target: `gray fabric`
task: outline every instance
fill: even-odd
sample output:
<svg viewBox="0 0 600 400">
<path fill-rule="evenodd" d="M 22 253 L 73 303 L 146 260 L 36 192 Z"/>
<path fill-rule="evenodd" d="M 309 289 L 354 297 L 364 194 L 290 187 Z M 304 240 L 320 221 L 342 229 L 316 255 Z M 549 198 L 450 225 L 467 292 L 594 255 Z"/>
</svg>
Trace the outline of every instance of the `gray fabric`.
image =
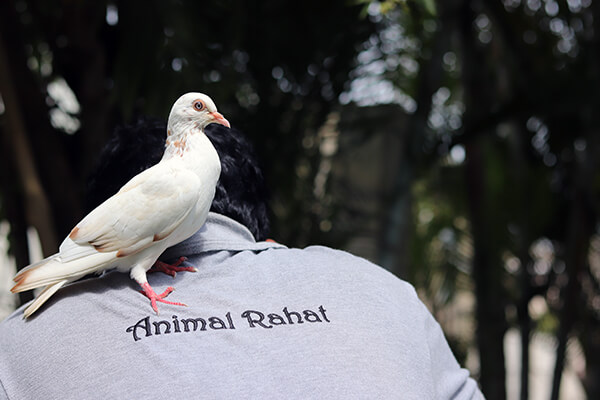
<svg viewBox="0 0 600 400">
<path fill-rule="evenodd" d="M 211 398 L 308 399 L 462 399 L 483 398 L 476 384 L 456 362 L 439 326 L 417 297 L 413 288 L 377 266 L 344 252 L 320 246 L 296 249 L 269 242 L 256 243 L 246 228 L 225 217 L 211 213 L 207 224 L 198 234 L 165 252 L 165 258 L 186 255 L 199 272 L 181 272 L 174 278 L 161 273 L 149 274 L 149 282 L 159 293 L 171 284 L 176 288 L 168 300 L 185 302 L 189 307 L 180 307 L 159 303 L 160 316 L 154 315 L 147 299 L 139 293 L 137 285 L 125 274 L 110 272 L 101 277 L 73 284 L 60 290 L 30 321 L 23 321 L 21 309 L 0 324 L 0 398 L 21 399 L 96 399 L 119 398 L 137 399 L 156 397 L 175 399 Z"/>
</svg>

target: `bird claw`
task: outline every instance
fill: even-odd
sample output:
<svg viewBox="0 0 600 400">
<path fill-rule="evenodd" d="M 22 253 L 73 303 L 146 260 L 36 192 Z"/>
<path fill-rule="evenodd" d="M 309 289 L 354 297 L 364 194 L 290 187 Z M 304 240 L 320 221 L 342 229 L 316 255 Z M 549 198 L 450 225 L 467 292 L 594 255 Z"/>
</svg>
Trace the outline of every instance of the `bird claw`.
<svg viewBox="0 0 600 400">
<path fill-rule="evenodd" d="M 178 302 L 171 302 L 163 299 L 166 297 L 175 289 L 170 286 L 162 293 L 160 294 L 155 293 L 151 286 L 147 282 L 141 285 L 143 290 L 140 290 L 140 294 L 141 293 L 150 299 L 152 308 L 158 316 L 159 312 L 157 306 L 157 302 L 173 305 L 182 306 L 187 306 L 186 304 Z"/>
<path fill-rule="evenodd" d="M 173 264 L 164 263 L 164 262 L 157 260 L 150 270 L 147 272 L 162 272 L 175 278 L 177 272 L 187 271 L 188 272 L 197 272 L 197 269 L 194 267 L 180 267 L 179 265 L 188 259 L 182 256 Z"/>
</svg>

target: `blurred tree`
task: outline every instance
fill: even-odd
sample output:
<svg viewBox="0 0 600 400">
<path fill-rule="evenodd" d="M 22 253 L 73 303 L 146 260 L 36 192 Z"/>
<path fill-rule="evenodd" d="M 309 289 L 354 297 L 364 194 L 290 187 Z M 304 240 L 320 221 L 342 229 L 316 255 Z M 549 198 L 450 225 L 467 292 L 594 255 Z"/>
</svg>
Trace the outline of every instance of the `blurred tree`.
<svg viewBox="0 0 600 400">
<path fill-rule="evenodd" d="M 373 29 L 370 22 L 359 17 L 361 8 L 341 2 L 296 2 L 284 4 L 276 1 L 178 2 L 103 1 L 90 3 L 62 1 L 57 4 L 36 0 L 3 1 L 0 7 L 0 38 L 6 50 L 3 81 L 10 84 L 15 95 L 9 96 L 5 84 L 2 88 L 6 118 L 1 128 L 7 141 L 2 153 L 3 159 L 10 162 L 8 171 L 20 171 L 22 187 L 8 175 L 2 185 L 3 213 L 13 225 L 13 235 L 25 224 L 35 226 L 40 233 L 45 254 L 55 251 L 57 238 L 63 237 L 83 214 L 81 204 L 85 180 L 101 147 L 116 124 L 129 121 L 137 115 L 150 114 L 165 118 L 173 101 L 183 92 L 197 90 L 209 93 L 232 122 L 250 135 L 264 161 L 270 186 L 276 189 L 273 194 L 277 217 L 274 229 L 278 239 L 291 244 L 306 244 L 314 218 L 310 214 L 297 212 L 311 196 L 316 152 L 304 152 L 301 142 L 321 125 L 346 81 L 354 59 L 357 45 L 365 40 Z M 20 201 L 29 196 L 28 187 L 36 187 L 35 173 L 39 174 L 39 201 L 45 197 L 48 203 L 46 211 L 36 203 Z M 30 148 L 31 159 L 22 158 L 19 148 Z M 26 241 L 12 236 L 13 250 Z M 299 232 L 290 232 L 281 226 L 302 226 Z M 28 260 L 23 255 L 18 257 L 18 265 L 26 265 Z M 297 169 L 304 164 L 306 173 L 297 177 Z M 33 210 L 48 219 L 32 219 Z M 15 128 L 14 121 L 22 121 L 21 129 Z"/>
<path fill-rule="evenodd" d="M 599 294 L 598 248 L 590 245 L 598 236 L 598 113 L 598 36 L 599 6 L 587 0 L 565 2 L 504 0 L 499 2 L 476 0 L 439 1 L 429 8 L 420 2 L 390 0 L 370 3 L 368 14 L 380 29 L 358 59 L 364 64 L 355 71 L 355 82 L 369 79 L 383 87 L 382 80 L 395 85 L 394 95 L 371 100 L 350 91 L 348 98 L 361 104 L 394 103 L 409 113 L 408 129 L 399 131 L 399 152 L 404 160 L 396 175 L 395 191 L 385 203 L 384 223 L 379 224 L 382 234 L 380 263 L 430 293 L 434 311 L 453 299 L 454 289 L 470 274 L 477 298 L 476 315 L 481 385 L 488 398 L 506 398 L 503 338 L 509 326 L 521 331 L 521 399 L 529 397 L 529 347 L 531 334 L 540 330 L 556 335 L 557 351 L 552 396 L 558 398 L 568 339 L 578 337 L 585 351 L 586 369 L 582 382 L 590 398 L 598 398 L 598 372 L 597 359 Z M 550 311 L 541 316 L 531 312 L 533 301 L 542 298 Z M 405 245 L 411 243 L 412 259 L 407 267 Z"/>
</svg>

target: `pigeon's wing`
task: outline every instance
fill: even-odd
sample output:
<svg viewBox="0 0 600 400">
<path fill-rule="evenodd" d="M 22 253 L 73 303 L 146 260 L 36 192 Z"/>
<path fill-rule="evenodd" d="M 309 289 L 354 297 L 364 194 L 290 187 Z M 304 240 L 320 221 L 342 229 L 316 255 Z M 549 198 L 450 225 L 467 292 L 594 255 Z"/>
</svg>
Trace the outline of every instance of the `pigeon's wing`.
<svg viewBox="0 0 600 400">
<path fill-rule="evenodd" d="M 134 253 L 168 236 L 176 229 L 195 206 L 201 186 L 199 178 L 193 172 L 179 168 L 174 168 L 165 163 L 160 163 L 131 179 L 119 192 L 100 205 L 84 218 L 72 231 L 68 238 L 61 244 L 59 253 L 63 262 L 88 255 L 92 252 L 109 252 L 116 251 L 119 257 Z"/>
</svg>

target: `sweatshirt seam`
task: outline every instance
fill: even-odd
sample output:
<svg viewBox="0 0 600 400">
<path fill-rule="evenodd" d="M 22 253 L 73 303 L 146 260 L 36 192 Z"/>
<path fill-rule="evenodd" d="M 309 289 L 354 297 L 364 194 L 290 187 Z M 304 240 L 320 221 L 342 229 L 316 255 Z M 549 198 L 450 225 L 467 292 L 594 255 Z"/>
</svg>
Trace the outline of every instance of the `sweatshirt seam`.
<svg viewBox="0 0 600 400">
<path fill-rule="evenodd" d="M 6 397 L 6 399 L 10 399 L 9 395 L 8 394 L 5 386 L 4 383 L 3 384 L 1 377 L 0 379 L 0 387 L 4 393 Z"/>
</svg>

